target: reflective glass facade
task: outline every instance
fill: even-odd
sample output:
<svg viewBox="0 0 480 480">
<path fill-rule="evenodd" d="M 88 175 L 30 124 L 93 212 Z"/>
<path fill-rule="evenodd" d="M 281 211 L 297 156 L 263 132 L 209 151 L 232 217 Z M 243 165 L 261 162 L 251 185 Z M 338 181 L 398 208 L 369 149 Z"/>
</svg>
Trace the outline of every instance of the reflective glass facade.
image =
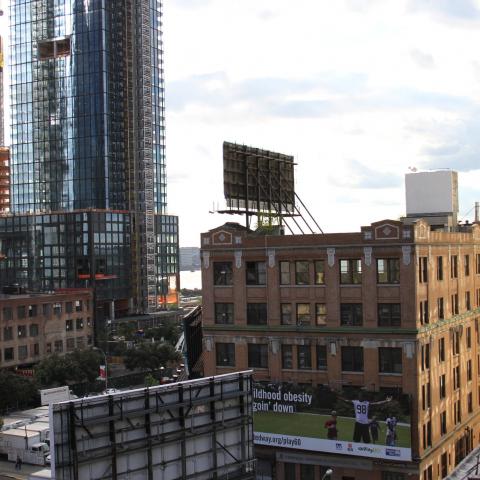
<svg viewBox="0 0 480 480">
<path fill-rule="evenodd" d="M 111 279 L 110 293 L 104 292 L 100 297 L 129 299 L 130 309 L 140 313 L 165 307 L 165 278 L 178 277 L 178 235 L 168 238 L 174 241 L 168 245 L 161 243 L 165 228 L 178 230 L 178 219 L 166 214 L 166 193 L 162 15 L 162 0 L 10 0 L 11 146 L 11 211 L 20 218 L 38 218 L 28 222 L 27 250 L 39 247 L 31 245 L 31 238 L 41 231 L 47 236 L 46 216 L 64 216 L 62 212 L 75 212 L 73 223 L 82 210 L 86 216 L 93 209 L 108 212 L 124 212 L 135 227 L 127 234 L 122 234 L 122 251 L 130 256 L 128 281 L 122 286 L 130 288 L 129 295 L 119 292 Z M 83 219 L 66 238 L 63 265 L 32 267 L 24 280 L 46 288 L 78 286 L 78 275 L 69 273 L 71 268 L 76 271 L 68 252 L 77 250 L 77 242 L 72 240 L 83 227 Z M 112 247 L 106 254 L 105 264 L 114 266 L 117 249 Z M 94 256 L 89 269 L 103 256 L 90 244 Z M 41 242 L 46 263 L 50 262 L 47 243 Z M 26 270 L 20 269 L 16 278 L 22 278 Z M 102 283 L 95 288 L 100 292 L 103 287 Z"/>
</svg>

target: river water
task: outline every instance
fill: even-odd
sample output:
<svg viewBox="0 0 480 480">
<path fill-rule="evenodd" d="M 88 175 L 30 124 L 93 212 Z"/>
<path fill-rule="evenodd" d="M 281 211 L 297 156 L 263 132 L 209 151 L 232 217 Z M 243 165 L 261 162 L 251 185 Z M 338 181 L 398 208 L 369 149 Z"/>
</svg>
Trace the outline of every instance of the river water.
<svg viewBox="0 0 480 480">
<path fill-rule="evenodd" d="M 196 271 L 180 271 L 180 288 L 195 289 L 202 289 L 201 274 L 201 269 Z"/>
</svg>

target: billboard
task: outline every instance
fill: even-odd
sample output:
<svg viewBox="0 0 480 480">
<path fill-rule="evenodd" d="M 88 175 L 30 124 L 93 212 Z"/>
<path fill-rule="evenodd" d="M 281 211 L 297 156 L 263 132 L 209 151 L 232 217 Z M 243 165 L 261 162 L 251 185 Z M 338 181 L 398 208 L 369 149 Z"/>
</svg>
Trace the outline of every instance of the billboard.
<svg viewBox="0 0 480 480">
<path fill-rule="evenodd" d="M 49 405 L 53 403 L 57 403 L 71 399 L 70 398 L 70 393 L 69 386 L 64 386 L 60 387 L 53 388 L 40 390 L 41 401 L 41 405 Z"/>
<path fill-rule="evenodd" d="M 50 408 L 52 465 L 53 478 L 60 480 L 157 479 L 195 478 L 199 480 L 215 478 L 221 478 L 254 480 L 255 475 L 253 449 L 252 411 L 251 400 L 251 372 L 248 371 L 141 389 L 53 404 Z"/>
<path fill-rule="evenodd" d="M 273 212 L 287 216 L 293 214 L 295 209 L 294 164 L 293 156 L 228 142 L 223 142 L 224 194 L 229 210 L 237 212 Z"/>
<path fill-rule="evenodd" d="M 325 386 L 312 387 L 283 383 L 254 383 L 253 388 L 254 444 L 278 447 L 392 460 L 411 461 L 410 398 L 405 395 L 389 395 L 364 391 L 359 387 L 349 389 L 341 394 L 332 390 Z"/>
</svg>

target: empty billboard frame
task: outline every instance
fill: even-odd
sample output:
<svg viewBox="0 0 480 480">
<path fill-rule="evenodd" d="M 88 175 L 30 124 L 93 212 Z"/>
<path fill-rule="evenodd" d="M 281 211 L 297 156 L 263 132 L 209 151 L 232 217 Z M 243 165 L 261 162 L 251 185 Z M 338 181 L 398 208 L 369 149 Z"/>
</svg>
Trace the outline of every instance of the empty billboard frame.
<svg viewBox="0 0 480 480">
<path fill-rule="evenodd" d="M 143 479 L 155 480 L 194 479 L 253 479 L 255 475 L 253 447 L 252 404 L 252 371 L 247 371 L 135 390 L 59 403 L 51 405 L 52 457 L 52 476 L 58 480 Z"/>
<path fill-rule="evenodd" d="M 237 213 L 256 214 L 262 212 L 273 212 L 281 216 L 289 216 L 294 215 L 295 207 L 294 168 L 294 160 L 292 156 L 248 146 L 227 142 L 223 142 L 224 194 L 227 204 L 228 212 Z"/>
</svg>

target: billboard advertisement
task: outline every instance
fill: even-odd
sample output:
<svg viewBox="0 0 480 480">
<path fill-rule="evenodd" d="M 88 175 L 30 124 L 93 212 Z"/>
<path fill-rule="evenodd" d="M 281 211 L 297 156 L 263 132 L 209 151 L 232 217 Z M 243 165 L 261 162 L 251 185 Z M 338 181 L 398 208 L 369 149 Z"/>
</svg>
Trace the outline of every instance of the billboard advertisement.
<svg viewBox="0 0 480 480">
<path fill-rule="evenodd" d="M 255 461 L 253 450 L 252 410 L 251 401 L 251 372 L 247 371 L 158 386 L 75 400 L 50 405 L 52 479 L 61 480 L 90 480 L 127 479 L 132 480 L 182 478 L 194 478 L 200 480 L 209 480 L 213 477 L 246 480 L 253 480 L 255 476 Z"/>
<path fill-rule="evenodd" d="M 410 402 L 408 396 L 364 391 L 360 387 L 348 389 L 341 393 L 332 390 L 325 386 L 305 386 L 283 383 L 271 384 L 253 383 L 254 444 L 262 445 L 383 459 L 405 461 L 411 461 L 411 443 Z"/>
</svg>

